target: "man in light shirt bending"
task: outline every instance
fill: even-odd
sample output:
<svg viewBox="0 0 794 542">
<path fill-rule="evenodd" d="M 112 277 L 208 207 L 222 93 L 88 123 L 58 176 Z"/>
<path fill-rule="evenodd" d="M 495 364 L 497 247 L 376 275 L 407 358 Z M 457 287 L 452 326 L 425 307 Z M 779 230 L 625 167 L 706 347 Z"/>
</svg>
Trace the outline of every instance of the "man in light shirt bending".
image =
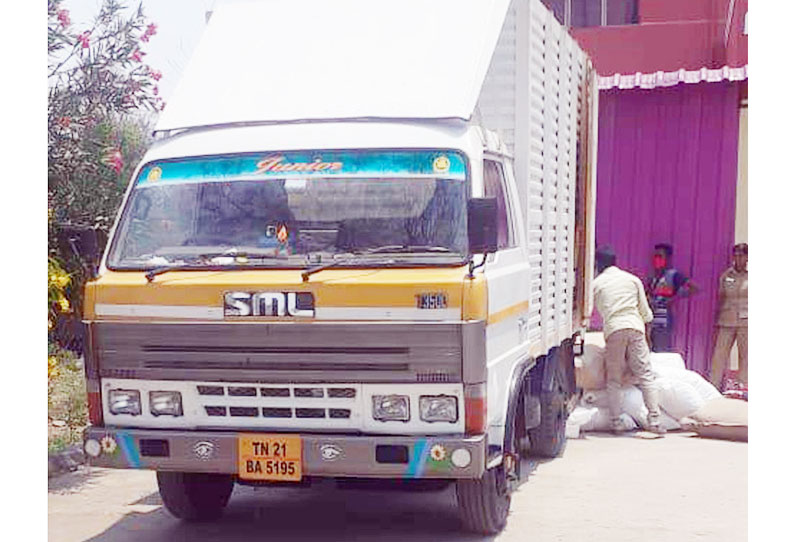
<svg viewBox="0 0 794 542">
<path fill-rule="evenodd" d="M 627 430 L 620 419 L 622 403 L 620 388 L 625 364 L 638 380 L 638 384 L 649 412 L 647 424 L 649 430 L 661 435 L 666 431 L 660 424 L 659 391 L 650 364 L 648 337 L 653 316 L 646 297 L 644 287 L 639 278 L 617 267 L 615 251 L 609 246 L 602 246 L 596 252 L 597 277 L 593 281 L 595 305 L 604 322 L 604 335 L 606 342 L 607 393 L 613 432 L 621 433 Z"/>
</svg>

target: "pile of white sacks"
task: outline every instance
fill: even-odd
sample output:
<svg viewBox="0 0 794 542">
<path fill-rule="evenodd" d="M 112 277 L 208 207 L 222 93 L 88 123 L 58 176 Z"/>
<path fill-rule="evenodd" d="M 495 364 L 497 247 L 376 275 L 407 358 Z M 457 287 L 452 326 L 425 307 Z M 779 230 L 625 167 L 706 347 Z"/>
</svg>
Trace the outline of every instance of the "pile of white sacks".
<svg viewBox="0 0 794 542">
<path fill-rule="evenodd" d="M 722 397 L 719 391 L 699 374 L 686 368 L 682 357 L 676 353 L 651 353 L 651 366 L 657 376 L 660 404 L 662 410 L 661 423 L 667 430 L 678 430 L 694 421 L 689 418 L 710 401 Z M 576 359 L 577 384 L 583 391 L 579 406 L 570 414 L 567 425 L 567 435 L 575 439 L 583 431 L 609 431 L 611 427 L 606 388 L 606 375 L 603 342 L 588 336 L 583 355 Z M 647 410 L 641 392 L 630 374 L 625 372 L 621 389 L 623 420 L 627 427 L 647 429 Z"/>
</svg>

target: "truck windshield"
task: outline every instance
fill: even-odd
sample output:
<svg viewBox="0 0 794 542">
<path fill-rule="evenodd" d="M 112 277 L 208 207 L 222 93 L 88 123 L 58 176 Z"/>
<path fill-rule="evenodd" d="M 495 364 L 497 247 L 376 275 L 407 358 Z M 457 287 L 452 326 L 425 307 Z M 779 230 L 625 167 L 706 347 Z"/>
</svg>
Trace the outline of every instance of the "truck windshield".
<svg viewBox="0 0 794 542">
<path fill-rule="evenodd" d="M 459 259 L 467 252 L 466 217 L 466 161 L 460 154 L 449 151 L 327 152 L 323 151 L 214 157 L 149 163 L 141 169 L 121 218 L 107 259 L 110 269 L 145 269 L 174 265 L 197 265 L 217 263 L 220 258 L 278 266 L 299 267 L 332 261 L 340 255 L 353 253 L 388 254 L 392 245 L 401 260 L 414 258 Z"/>
</svg>

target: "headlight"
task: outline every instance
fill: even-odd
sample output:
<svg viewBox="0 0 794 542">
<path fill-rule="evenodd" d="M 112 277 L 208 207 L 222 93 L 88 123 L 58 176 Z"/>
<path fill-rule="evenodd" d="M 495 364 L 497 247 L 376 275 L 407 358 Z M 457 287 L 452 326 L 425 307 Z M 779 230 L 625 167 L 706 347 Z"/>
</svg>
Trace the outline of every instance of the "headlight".
<svg viewBox="0 0 794 542">
<path fill-rule="evenodd" d="M 448 422 L 453 423 L 457 421 L 458 415 L 457 398 L 453 396 L 440 395 L 442 396 L 421 396 L 419 404 L 420 408 L 420 418 L 426 422 Z"/>
<path fill-rule="evenodd" d="M 182 416 L 183 412 L 182 407 L 181 393 L 174 391 L 150 391 L 149 396 L 150 410 L 152 415 L 157 416 L 163 415 L 178 416 Z"/>
<path fill-rule="evenodd" d="M 113 414 L 118 414 L 141 415 L 141 403 L 139 390 L 128 390 L 116 389 L 109 391 L 108 402 L 109 400 L 109 411 Z"/>
<path fill-rule="evenodd" d="M 373 418 L 377 420 L 386 421 L 408 421 L 410 417 L 409 399 L 408 396 L 398 395 L 374 395 L 372 399 L 373 401 Z"/>
</svg>

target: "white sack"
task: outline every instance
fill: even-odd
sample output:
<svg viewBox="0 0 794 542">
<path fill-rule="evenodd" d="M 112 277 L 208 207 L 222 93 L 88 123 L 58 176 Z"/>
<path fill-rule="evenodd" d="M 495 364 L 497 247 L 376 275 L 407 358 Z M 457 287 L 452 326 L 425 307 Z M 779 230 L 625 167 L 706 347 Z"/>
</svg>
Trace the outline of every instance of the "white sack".
<svg viewBox="0 0 794 542">
<path fill-rule="evenodd" d="M 629 427 L 644 426 L 646 425 L 648 411 L 645 406 L 641 391 L 635 386 L 627 386 L 619 390 L 621 405 L 621 412 L 627 414 L 635 423 L 629 424 Z M 589 391 L 583 395 L 582 403 L 589 407 L 596 407 L 600 410 L 596 417 L 606 415 L 608 425 L 608 409 L 609 405 L 608 398 L 608 394 L 606 390 Z M 597 424 L 602 420 L 597 420 Z"/>
<path fill-rule="evenodd" d="M 598 408 L 594 416 L 585 424 L 584 424 L 579 428 L 583 431 L 600 432 L 609 432 L 612 430 L 611 419 L 608 408 Z M 637 425 L 631 417 L 624 413 L 620 417 L 625 427 L 629 430 L 636 429 Z"/>
<path fill-rule="evenodd" d="M 677 380 L 683 380 L 683 374 L 687 371 L 676 367 L 662 365 L 661 366 L 657 365 L 652 367 L 652 371 L 660 378 L 669 378 Z"/>
<path fill-rule="evenodd" d="M 580 437 L 581 430 L 579 425 L 572 425 L 566 422 L 565 431 L 565 437 L 568 439 L 576 439 Z"/>
<path fill-rule="evenodd" d="M 622 411 L 628 414 L 640 427 L 647 428 L 647 424 L 648 410 L 646 406 L 640 389 L 635 386 L 621 389 L 622 395 Z"/>
<path fill-rule="evenodd" d="M 668 377 L 658 378 L 660 405 L 668 414 L 677 420 L 690 416 L 705 404 L 705 401 L 693 386 L 682 380 Z"/>
<path fill-rule="evenodd" d="M 593 390 L 604 389 L 606 385 L 605 349 L 600 346 L 589 344 L 584 344 L 583 355 L 575 359 L 576 384 L 584 390 Z"/>
<path fill-rule="evenodd" d="M 589 422 L 597 413 L 598 409 L 594 407 L 578 406 L 571 412 L 566 423 L 566 438 L 579 438 L 581 429 L 581 427 Z"/>
<path fill-rule="evenodd" d="M 680 376 L 682 380 L 692 386 L 698 393 L 705 402 L 713 399 L 722 397 L 719 391 L 711 383 L 698 373 L 694 371 L 688 370 L 683 372 Z"/>
<path fill-rule="evenodd" d="M 581 426 L 588 422 L 596 413 L 598 409 L 594 407 L 580 406 L 575 408 L 570 414 L 568 418 L 567 423 L 571 425 Z"/>
<path fill-rule="evenodd" d="M 583 394 L 581 401 L 584 406 L 605 408 L 608 407 L 608 398 L 606 390 L 591 390 L 593 391 L 588 391 Z"/>
<path fill-rule="evenodd" d="M 633 386 L 620 389 L 622 405 L 622 411 L 637 422 L 631 426 L 637 425 L 647 428 L 647 419 L 648 411 L 643 399 L 641 391 L 638 387 Z M 606 390 L 589 391 L 584 394 L 581 400 L 582 407 L 591 409 L 597 408 L 599 412 L 594 417 L 602 416 L 601 411 L 608 412 L 608 396 Z M 668 430 L 676 430 L 682 428 L 677 420 L 662 408 L 660 424 Z M 587 430 L 586 424 L 583 424 L 582 429 Z M 599 424 L 601 420 L 597 420 L 592 423 Z M 660 379 L 656 380 L 661 384 Z"/>
<path fill-rule="evenodd" d="M 682 428 L 681 424 L 675 419 L 662 409 L 660 416 L 660 425 L 668 431 L 673 431 L 678 430 Z"/>
<path fill-rule="evenodd" d="M 651 366 L 654 371 L 661 368 L 675 369 L 682 370 L 686 370 L 686 366 L 681 354 L 674 352 L 663 352 L 659 353 L 655 352 L 651 352 L 650 357 Z"/>
</svg>

